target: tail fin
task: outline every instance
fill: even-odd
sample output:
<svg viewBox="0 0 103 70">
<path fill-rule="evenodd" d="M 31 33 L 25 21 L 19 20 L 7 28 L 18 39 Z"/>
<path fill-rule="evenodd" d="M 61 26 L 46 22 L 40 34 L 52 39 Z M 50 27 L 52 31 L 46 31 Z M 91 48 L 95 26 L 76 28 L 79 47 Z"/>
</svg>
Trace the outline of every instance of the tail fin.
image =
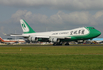
<svg viewBox="0 0 103 70">
<path fill-rule="evenodd" d="M 4 41 L 0 36 L 0 42 L 4 42 Z"/>
<path fill-rule="evenodd" d="M 22 29 L 24 34 L 31 33 L 35 33 L 35 31 L 29 26 L 25 20 L 21 19 L 20 21 Z"/>
</svg>

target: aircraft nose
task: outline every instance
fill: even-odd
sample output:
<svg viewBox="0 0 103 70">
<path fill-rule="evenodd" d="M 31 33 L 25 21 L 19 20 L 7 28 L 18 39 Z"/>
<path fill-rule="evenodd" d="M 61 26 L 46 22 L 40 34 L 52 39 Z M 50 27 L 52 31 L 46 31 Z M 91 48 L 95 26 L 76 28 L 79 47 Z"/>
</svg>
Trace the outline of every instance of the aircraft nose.
<svg viewBox="0 0 103 70">
<path fill-rule="evenodd" d="M 97 31 L 97 34 L 98 36 L 102 34 L 101 33 L 100 31 Z"/>
</svg>

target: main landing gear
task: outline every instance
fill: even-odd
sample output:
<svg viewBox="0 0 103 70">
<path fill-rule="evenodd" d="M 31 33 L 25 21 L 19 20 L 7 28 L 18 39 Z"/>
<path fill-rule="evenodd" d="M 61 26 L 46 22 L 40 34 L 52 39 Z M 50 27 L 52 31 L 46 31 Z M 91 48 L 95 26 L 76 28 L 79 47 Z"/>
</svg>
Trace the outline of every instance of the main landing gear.
<svg viewBox="0 0 103 70">
<path fill-rule="evenodd" d="M 63 43 L 61 42 L 55 42 L 54 41 L 53 46 L 62 46 Z M 69 42 L 67 42 L 63 44 L 66 46 L 69 46 Z"/>
<path fill-rule="evenodd" d="M 54 41 L 53 46 L 61 46 L 62 44 L 62 42 L 55 42 Z"/>
<path fill-rule="evenodd" d="M 67 43 L 66 41 L 65 46 L 69 46 L 70 45 L 68 41 Z"/>
</svg>

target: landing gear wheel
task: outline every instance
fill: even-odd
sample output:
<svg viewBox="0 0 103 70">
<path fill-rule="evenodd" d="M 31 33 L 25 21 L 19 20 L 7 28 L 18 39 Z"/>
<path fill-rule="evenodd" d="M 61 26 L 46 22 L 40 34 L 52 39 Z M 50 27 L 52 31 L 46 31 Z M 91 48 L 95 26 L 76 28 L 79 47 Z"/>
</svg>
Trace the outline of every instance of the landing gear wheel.
<svg viewBox="0 0 103 70">
<path fill-rule="evenodd" d="M 68 42 L 64 45 L 69 46 L 70 44 Z"/>
<path fill-rule="evenodd" d="M 61 46 L 62 44 L 62 42 L 57 43 L 58 46 Z"/>
<path fill-rule="evenodd" d="M 53 43 L 53 46 L 61 46 L 63 44 L 60 42 L 58 43 Z"/>
<path fill-rule="evenodd" d="M 53 43 L 53 46 L 56 46 L 56 43 Z"/>
</svg>

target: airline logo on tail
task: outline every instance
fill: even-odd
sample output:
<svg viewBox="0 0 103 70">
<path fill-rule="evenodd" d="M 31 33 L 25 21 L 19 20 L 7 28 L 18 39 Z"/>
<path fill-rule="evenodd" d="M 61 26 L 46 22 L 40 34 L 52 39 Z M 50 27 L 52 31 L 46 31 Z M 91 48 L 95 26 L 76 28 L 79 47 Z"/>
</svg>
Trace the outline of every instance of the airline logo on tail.
<svg viewBox="0 0 103 70">
<path fill-rule="evenodd" d="M 20 20 L 23 31 L 24 32 L 29 32 L 29 29 L 25 22 L 22 20 Z"/>
</svg>

